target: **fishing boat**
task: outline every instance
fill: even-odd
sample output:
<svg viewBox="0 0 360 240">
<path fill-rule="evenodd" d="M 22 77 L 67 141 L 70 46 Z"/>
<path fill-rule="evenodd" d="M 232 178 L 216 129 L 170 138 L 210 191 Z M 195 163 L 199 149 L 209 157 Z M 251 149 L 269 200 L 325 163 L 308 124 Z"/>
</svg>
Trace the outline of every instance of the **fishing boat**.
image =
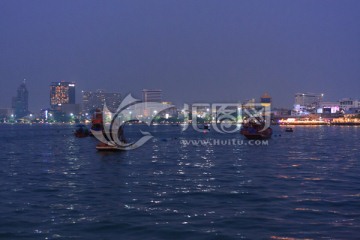
<svg viewBox="0 0 360 240">
<path fill-rule="evenodd" d="M 289 127 L 285 129 L 285 132 L 293 132 L 293 129 Z"/>
<path fill-rule="evenodd" d="M 77 127 L 76 128 L 74 133 L 75 137 L 81 138 L 88 137 L 90 133 L 90 132 L 87 127 L 83 124 L 79 124 L 75 126 Z"/>
<path fill-rule="evenodd" d="M 109 145 L 105 143 L 99 142 L 101 143 L 99 143 L 96 145 L 96 149 L 99 151 L 120 151 L 123 150 L 115 146 Z"/>
<path fill-rule="evenodd" d="M 261 129 L 263 129 L 265 125 L 264 124 L 252 123 L 246 123 L 248 124 L 244 124 L 240 131 L 240 133 L 248 139 L 253 140 L 258 140 L 267 139 L 271 138 L 273 130 L 269 127 L 264 130 Z"/>
</svg>

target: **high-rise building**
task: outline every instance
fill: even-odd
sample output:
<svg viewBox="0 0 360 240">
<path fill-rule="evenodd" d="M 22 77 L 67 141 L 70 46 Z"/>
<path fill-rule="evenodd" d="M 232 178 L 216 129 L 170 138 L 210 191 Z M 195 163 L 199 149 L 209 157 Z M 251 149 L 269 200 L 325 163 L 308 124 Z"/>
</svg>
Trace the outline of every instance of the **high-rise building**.
<svg viewBox="0 0 360 240">
<path fill-rule="evenodd" d="M 162 102 L 162 90 L 152 90 L 144 89 L 142 90 L 143 94 L 143 102 Z"/>
<path fill-rule="evenodd" d="M 296 93 L 295 96 L 295 104 L 297 105 L 311 107 L 315 107 L 319 105 L 323 98 L 324 94 L 306 93 Z"/>
<path fill-rule="evenodd" d="M 324 94 L 306 93 L 296 93 L 295 96 L 295 105 L 298 105 L 310 111 L 311 110 L 315 110 L 315 109 L 320 106 L 318 105 L 322 102 Z"/>
<path fill-rule="evenodd" d="M 143 96 L 144 107 L 142 111 L 142 115 L 146 117 L 156 115 L 158 112 L 158 103 L 162 103 L 162 90 L 156 89 L 148 90 L 150 89 L 144 89 L 142 90 Z"/>
<path fill-rule="evenodd" d="M 60 110 L 61 109 L 61 105 L 66 104 L 75 104 L 75 83 L 73 82 L 68 82 L 63 81 L 59 82 L 52 82 L 50 86 L 50 103 L 51 109 L 56 109 Z"/>
<path fill-rule="evenodd" d="M 14 113 L 16 118 L 20 118 L 25 116 L 29 113 L 28 108 L 28 91 L 25 84 L 25 79 L 24 82 L 20 84 L 20 85 L 17 90 L 17 94 L 12 100 L 12 108 L 14 109 Z"/>
<path fill-rule="evenodd" d="M 88 91 L 82 91 L 82 112 L 86 113 L 90 113 L 94 111 L 98 108 L 102 109 L 105 103 L 109 110 L 114 112 L 118 108 L 121 103 L 121 94 L 119 93 L 112 93 L 106 92 L 103 90 L 98 90 L 94 92 Z"/>
</svg>

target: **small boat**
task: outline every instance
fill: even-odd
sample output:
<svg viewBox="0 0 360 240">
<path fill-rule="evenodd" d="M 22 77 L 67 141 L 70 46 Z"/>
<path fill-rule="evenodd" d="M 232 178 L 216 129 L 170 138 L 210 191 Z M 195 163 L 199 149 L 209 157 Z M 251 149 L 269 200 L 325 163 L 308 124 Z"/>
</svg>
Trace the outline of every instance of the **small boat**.
<svg viewBox="0 0 360 240">
<path fill-rule="evenodd" d="M 75 131 L 74 133 L 75 137 L 81 138 L 88 137 L 90 133 L 87 127 L 83 124 L 78 124 L 76 127 Z"/>
<path fill-rule="evenodd" d="M 289 127 L 285 129 L 285 132 L 293 132 L 293 129 Z"/>
<path fill-rule="evenodd" d="M 210 126 L 207 124 L 202 125 L 198 126 L 198 129 L 204 130 L 204 132 L 206 132 L 210 131 Z"/>
<path fill-rule="evenodd" d="M 264 124 L 260 124 L 248 123 L 250 124 L 246 124 L 241 128 L 240 133 L 250 140 L 260 140 L 267 139 L 271 138 L 273 130 L 269 127 L 266 129 L 262 131 L 260 131 L 264 128 Z"/>
</svg>

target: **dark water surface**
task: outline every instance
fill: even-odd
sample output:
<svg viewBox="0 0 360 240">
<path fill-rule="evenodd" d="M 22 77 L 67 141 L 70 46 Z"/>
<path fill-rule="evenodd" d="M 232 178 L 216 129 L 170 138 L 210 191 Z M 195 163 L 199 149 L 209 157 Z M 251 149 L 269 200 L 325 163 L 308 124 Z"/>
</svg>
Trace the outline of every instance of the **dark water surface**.
<svg viewBox="0 0 360 240">
<path fill-rule="evenodd" d="M 19 125 L 4 125 L 0 126 L 1 149 L 0 188 L 0 239 L 242 239 L 359 239 L 360 233 L 360 128 L 343 126 L 296 127 L 294 133 L 285 133 L 283 128 L 275 127 L 275 136 L 265 145 L 251 146 L 245 142 L 234 145 L 185 145 L 183 140 L 208 139 L 212 140 L 243 139 L 239 134 L 200 133 L 190 130 L 180 134 L 180 127 L 168 126 L 155 126 L 150 129 L 155 138 L 143 146 L 133 151 L 109 153 L 100 153 L 95 150 L 96 141 L 92 138 L 77 139 L 71 134 L 75 126 Z M 137 126 L 128 126 L 130 134 L 138 131 Z"/>
</svg>

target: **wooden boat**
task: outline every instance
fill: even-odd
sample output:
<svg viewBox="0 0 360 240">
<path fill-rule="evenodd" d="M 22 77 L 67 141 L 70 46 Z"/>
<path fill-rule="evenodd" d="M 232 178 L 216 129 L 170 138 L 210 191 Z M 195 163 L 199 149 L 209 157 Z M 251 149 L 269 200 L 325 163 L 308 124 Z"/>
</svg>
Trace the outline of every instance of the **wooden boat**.
<svg viewBox="0 0 360 240">
<path fill-rule="evenodd" d="M 99 151 L 121 151 L 123 150 L 116 147 L 117 146 L 112 146 L 105 143 L 101 143 L 103 142 L 100 143 L 96 145 L 96 149 Z"/>
<path fill-rule="evenodd" d="M 76 127 L 75 131 L 74 133 L 75 137 L 81 138 L 88 137 L 90 133 L 90 132 L 86 126 L 82 124 L 78 124 Z"/>
<path fill-rule="evenodd" d="M 262 131 L 264 124 L 257 124 L 251 123 L 245 125 L 241 128 L 240 133 L 246 137 L 247 139 L 254 140 L 258 140 L 267 139 L 271 138 L 273 130 L 269 127 L 266 129 Z"/>
</svg>

